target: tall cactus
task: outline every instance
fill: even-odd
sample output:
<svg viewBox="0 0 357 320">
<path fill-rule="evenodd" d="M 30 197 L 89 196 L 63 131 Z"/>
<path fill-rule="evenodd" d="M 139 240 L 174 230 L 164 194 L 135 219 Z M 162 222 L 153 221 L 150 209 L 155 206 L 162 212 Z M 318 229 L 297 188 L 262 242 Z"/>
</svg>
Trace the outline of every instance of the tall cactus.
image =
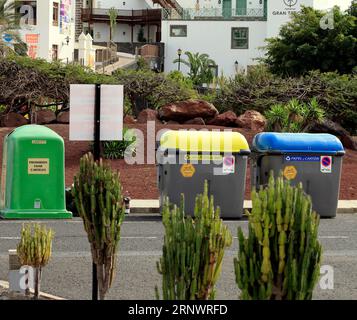
<svg viewBox="0 0 357 320">
<path fill-rule="evenodd" d="M 220 218 L 220 211 L 218 207 L 215 210 L 213 197 L 208 197 L 208 185 L 206 180 L 204 187 L 204 192 L 196 197 L 196 203 L 195 207 L 194 218 L 185 216 L 184 207 L 184 199 L 183 194 L 179 209 L 175 205 L 171 211 L 170 206 L 169 199 L 166 198 L 163 210 L 163 223 L 165 228 L 165 232 L 163 250 L 163 255 L 157 263 L 158 272 L 162 275 L 162 295 L 164 300 L 203 300 L 214 299 L 215 293 L 215 285 L 220 275 L 225 248 L 230 246 L 232 242 L 232 237 L 230 232 Z M 159 291 L 156 286 L 156 295 L 159 300 Z"/>
<path fill-rule="evenodd" d="M 100 300 L 103 300 L 112 283 L 116 264 L 116 254 L 120 238 L 120 231 L 125 212 L 122 193 L 122 189 L 119 178 L 119 174 L 112 172 L 111 168 L 103 163 L 101 159 L 99 162 L 94 161 L 92 154 L 88 153 L 81 158 L 80 163 L 80 170 L 78 175 L 74 177 L 74 186 L 72 190 L 73 195 L 77 209 L 84 223 L 84 227 L 87 233 L 91 248 L 93 262 L 97 265 L 97 275 Z"/>
<path fill-rule="evenodd" d="M 51 256 L 52 246 L 52 242 L 54 234 L 52 229 L 47 230 L 46 226 L 38 224 L 27 224 L 22 227 L 20 243 L 17 246 L 17 252 L 21 265 L 34 267 L 35 271 L 35 287 L 34 298 L 38 300 L 40 293 L 40 283 L 41 279 L 42 269 L 48 263 Z"/>
<path fill-rule="evenodd" d="M 249 215 L 249 236 L 245 238 L 241 228 L 238 229 L 239 250 L 238 257 L 234 259 L 236 282 L 241 291 L 241 299 L 278 300 L 310 300 L 320 272 L 321 248 L 318 238 L 319 215 L 312 211 L 311 198 L 305 194 L 301 184 L 293 188 L 288 181 L 284 181 L 282 174 L 275 180 L 272 172 L 267 187 L 252 191 L 252 211 Z"/>
</svg>

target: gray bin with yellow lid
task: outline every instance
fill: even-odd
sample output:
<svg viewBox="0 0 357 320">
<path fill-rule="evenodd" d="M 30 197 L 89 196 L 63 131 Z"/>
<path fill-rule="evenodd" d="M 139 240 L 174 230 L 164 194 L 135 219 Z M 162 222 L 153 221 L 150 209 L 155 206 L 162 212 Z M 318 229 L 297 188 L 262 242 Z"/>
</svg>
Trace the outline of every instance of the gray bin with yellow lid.
<svg viewBox="0 0 357 320">
<path fill-rule="evenodd" d="M 214 196 L 215 205 L 220 207 L 222 218 L 240 218 L 243 213 L 243 207 L 245 188 L 247 162 L 250 151 L 248 143 L 244 136 L 237 132 L 215 131 L 170 130 L 161 135 L 158 152 L 158 184 L 160 195 L 160 208 L 162 208 L 164 198 L 169 197 L 171 203 L 179 205 L 182 193 L 185 197 L 185 213 L 193 216 L 196 195 L 202 193 L 205 179 L 208 181 L 208 193 Z"/>
</svg>

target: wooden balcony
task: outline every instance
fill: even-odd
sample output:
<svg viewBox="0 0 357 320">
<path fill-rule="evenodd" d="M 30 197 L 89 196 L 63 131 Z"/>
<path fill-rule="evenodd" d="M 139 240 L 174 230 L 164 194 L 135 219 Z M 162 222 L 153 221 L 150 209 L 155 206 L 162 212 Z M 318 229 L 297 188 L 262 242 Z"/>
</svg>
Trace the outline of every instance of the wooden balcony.
<svg viewBox="0 0 357 320">
<path fill-rule="evenodd" d="M 118 10 L 117 23 L 138 24 L 157 24 L 161 23 L 162 17 L 161 12 L 162 14 L 162 9 L 154 9 L 132 10 Z M 109 13 L 108 15 L 110 9 L 88 8 L 82 8 L 82 22 L 101 22 L 110 23 Z"/>
</svg>

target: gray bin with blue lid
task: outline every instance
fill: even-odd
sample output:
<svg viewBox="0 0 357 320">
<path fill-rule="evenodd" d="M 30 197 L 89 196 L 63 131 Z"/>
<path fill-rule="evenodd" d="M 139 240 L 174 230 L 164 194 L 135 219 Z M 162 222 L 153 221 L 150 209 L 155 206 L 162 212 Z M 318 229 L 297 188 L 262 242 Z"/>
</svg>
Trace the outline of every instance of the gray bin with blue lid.
<svg viewBox="0 0 357 320">
<path fill-rule="evenodd" d="M 279 133 L 265 132 L 256 135 L 253 140 L 251 159 L 251 182 L 252 188 L 257 188 L 261 185 L 267 185 L 271 169 L 276 177 L 282 171 L 286 179 L 290 180 L 293 186 L 301 182 L 306 193 L 311 196 L 314 210 L 322 217 L 335 217 L 337 210 L 339 194 L 342 162 L 342 158 L 345 153 L 343 146 L 339 139 L 333 135 L 327 134 L 289 133 Z"/>
</svg>

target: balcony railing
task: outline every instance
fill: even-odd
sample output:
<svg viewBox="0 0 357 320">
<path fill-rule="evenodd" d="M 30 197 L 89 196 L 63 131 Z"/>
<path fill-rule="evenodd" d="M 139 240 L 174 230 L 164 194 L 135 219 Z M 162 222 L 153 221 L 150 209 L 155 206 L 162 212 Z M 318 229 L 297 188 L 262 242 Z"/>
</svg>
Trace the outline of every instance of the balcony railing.
<svg viewBox="0 0 357 320">
<path fill-rule="evenodd" d="M 237 8 L 233 9 L 211 8 L 202 8 L 198 10 L 194 8 L 190 9 L 185 8 L 182 12 L 182 15 L 178 15 L 174 9 L 163 9 L 162 19 L 165 20 L 226 20 L 245 19 L 243 18 L 254 20 L 254 19 L 261 20 L 267 17 L 264 8 L 248 9 L 239 9 Z"/>
<path fill-rule="evenodd" d="M 161 21 L 161 9 L 154 9 L 132 10 L 123 10 L 117 9 L 117 22 L 154 22 Z M 91 20 L 96 21 L 110 21 L 109 14 L 110 9 L 90 8 L 82 8 L 82 21 L 86 22 Z"/>
</svg>

